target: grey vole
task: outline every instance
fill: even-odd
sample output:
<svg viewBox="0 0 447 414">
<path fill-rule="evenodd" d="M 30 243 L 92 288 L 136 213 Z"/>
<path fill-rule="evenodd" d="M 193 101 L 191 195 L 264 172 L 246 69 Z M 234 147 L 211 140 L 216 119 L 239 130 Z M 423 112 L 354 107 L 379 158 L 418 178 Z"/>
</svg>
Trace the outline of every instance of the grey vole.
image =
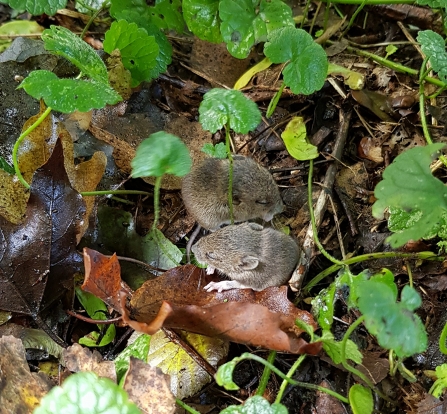
<svg viewBox="0 0 447 414">
<path fill-rule="evenodd" d="M 245 223 L 237 225 L 231 225 L 218 230 L 200 239 L 191 249 L 199 262 L 208 264 L 207 272 L 211 272 L 216 269 L 223 273 L 231 279 L 219 282 L 210 282 L 204 289 L 208 291 L 216 290 L 220 291 L 236 288 L 249 288 L 259 291 L 271 286 L 279 286 L 285 284 L 289 279 L 298 261 L 299 255 L 299 247 L 291 237 L 281 232 L 271 228 L 264 228 L 260 225 L 255 223 Z"/>
<path fill-rule="evenodd" d="M 230 224 L 230 212 L 228 203 L 229 159 L 206 158 L 199 165 L 195 166 L 189 174 L 184 177 L 182 184 L 182 197 L 187 210 L 204 229 L 215 230 L 224 224 Z M 250 158 L 242 156 L 233 156 L 233 213 L 235 222 L 241 222 L 256 218 L 262 218 L 266 221 L 270 221 L 274 215 L 280 213 L 284 207 L 278 188 L 271 174 L 266 169 Z"/>
</svg>

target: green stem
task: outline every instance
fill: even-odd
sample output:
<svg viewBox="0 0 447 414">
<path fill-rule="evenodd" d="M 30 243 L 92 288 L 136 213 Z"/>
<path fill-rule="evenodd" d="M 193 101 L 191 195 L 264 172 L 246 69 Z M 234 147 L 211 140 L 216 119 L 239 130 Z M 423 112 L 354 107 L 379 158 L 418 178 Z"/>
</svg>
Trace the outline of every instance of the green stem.
<svg viewBox="0 0 447 414">
<path fill-rule="evenodd" d="M 21 173 L 19 169 L 17 156 L 20 145 L 24 138 L 27 136 L 42 123 L 49 114 L 53 108 L 48 107 L 32 125 L 20 135 L 15 144 L 13 148 L 12 156 L 15 172 L 19 180 L 24 186 L 25 188 L 29 189 L 30 185 L 26 182 Z"/>
<path fill-rule="evenodd" d="M 359 7 L 356 10 L 353 14 L 349 22 L 347 28 L 343 31 L 344 35 L 346 34 L 353 24 L 357 16 L 363 9 L 367 2 L 368 2 L 369 5 L 369 0 L 363 0 Z"/>
<path fill-rule="evenodd" d="M 83 39 L 86 33 L 93 22 L 102 11 L 110 6 L 110 1 L 106 0 L 101 6 L 90 18 L 83 30 L 81 34 L 80 33 L 80 38 Z"/>
<path fill-rule="evenodd" d="M 269 362 L 259 356 L 248 353 L 244 353 L 239 357 L 234 358 L 233 362 L 237 363 L 244 360 L 248 359 L 256 361 L 264 365 L 269 367 L 275 374 L 282 378 L 289 383 L 293 385 L 299 386 L 303 388 L 324 392 L 336 398 L 345 403 L 349 403 L 348 399 L 341 395 L 331 390 L 317 385 L 300 382 L 287 377 L 287 376 Z"/>
<path fill-rule="evenodd" d="M 264 393 L 268 383 L 271 373 L 271 369 L 267 366 L 265 366 L 264 370 L 262 375 L 255 395 L 262 396 L 263 396 Z M 268 356 L 267 361 L 271 364 L 273 365 L 277 352 L 273 350 L 271 350 Z"/>
<path fill-rule="evenodd" d="M 355 322 L 353 322 L 346 332 L 341 342 L 341 355 L 340 355 L 343 367 L 348 371 L 355 375 L 367 384 L 368 387 L 372 389 L 376 393 L 383 399 L 387 401 L 391 401 L 388 397 L 375 388 L 373 383 L 364 374 L 347 363 L 346 356 L 346 349 L 347 341 L 352 333 L 356 328 L 358 326 L 365 320 L 365 315 L 361 315 Z"/>
<path fill-rule="evenodd" d="M 420 113 L 420 117 L 424 136 L 428 144 L 432 144 L 433 142 L 431 138 L 430 133 L 428 129 L 426 117 L 425 112 L 425 95 L 424 80 L 428 73 L 426 69 L 426 65 L 428 61 L 428 58 L 425 58 L 422 63 L 420 72 L 419 83 L 419 95 Z"/>
<path fill-rule="evenodd" d="M 176 404 L 178 405 L 186 411 L 192 414 L 199 414 L 201 413 L 197 411 L 182 401 L 180 399 L 176 398 Z"/>
<path fill-rule="evenodd" d="M 293 365 L 289 370 L 286 376 L 286 377 L 290 379 L 304 360 L 306 356 L 307 355 L 300 355 Z M 281 400 L 286 389 L 288 382 L 284 380 L 281 385 L 274 403 L 280 403 Z"/>
<path fill-rule="evenodd" d="M 326 251 L 320 242 L 318 237 L 315 217 L 313 208 L 312 197 L 312 188 L 313 166 L 313 160 L 310 160 L 309 164 L 308 185 L 308 206 L 310 214 L 313 234 L 314 240 L 319 250 L 327 259 L 331 261 L 335 264 L 340 266 L 344 266 L 344 262 L 341 261 L 335 258 Z"/>
<path fill-rule="evenodd" d="M 226 136 L 225 134 L 226 145 L 226 150 L 229 161 L 229 173 L 228 196 L 228 203 L 230 211 L 230 220 L 231 224 L 234 224 L 233 203 L 233 159 L 230 146 L 230 127 L 229 123 L 225 127 Z"/>
<path fill-rule="evenodd" d="M 97 191 L 93 191 L 83 192 L 79 193 L 83 196 L 94 196 L 114 194 L 132 194 L 147 195 L 151 196 L 152 194 L 148 192 L 136 190 L 99 190 Z"/>
<path fill-rule="evenodd" d="M 266 113 L 266 117 L 269 118 L 271 117 L 275 110 L 280 98 L 281 98 L 283 91 L 285 87 L 285 83 L 283 81 L 278 91 L 275 94 L 269 103 Z"/>
<path fill-rule="evenodd" d="M 447 323 L 446 323 L 443 328 L 439 341 L 439 348 L 442 353 L 447 355 L 446 338 L 447 340 Z"/>
<path fill-rule="evenodd" d="M 159 218 L 159 214 L 160 210 L 159 203 L 160 190 L 161 186 L 162 176 L 158 176 L 155 181 L 154 194 L 154 221 L 152 226 L 152 230 L 156 230 Z"/>
<path fill-rule="evenodd" d="M 343 265 L 349 265 L 369 260 L 373 260 L 389 258 L 402 258 L 406 259 L 427 260 L 434 259 L 442 261 L 444 258 L 436 255 L 435 253 L 429 252 L 410 253 L 388 252 L 380 252 L 378 253 L 372 253 L 356 256 L 349 259 L 342 261 Z M 303 291 L 307 293 L 324 278 L 340 269 L 343 266 L 336 264 L 326 269 L 313 278 L 311 281 L 304 286 Z"/>
</svg>

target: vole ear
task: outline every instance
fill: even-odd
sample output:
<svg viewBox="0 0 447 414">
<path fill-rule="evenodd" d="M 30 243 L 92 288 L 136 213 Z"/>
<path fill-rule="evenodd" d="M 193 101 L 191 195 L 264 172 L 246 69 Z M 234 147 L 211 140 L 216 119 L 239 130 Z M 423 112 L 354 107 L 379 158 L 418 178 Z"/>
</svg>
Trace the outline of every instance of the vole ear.
<svg viewBox="0 0 447 414">
<path fill-rule="evenodd" d="M 243 270 L 252 270 L 256 268 L 258 266 L 259 262 L 258 258 L 253 256 L 244 256 L 241 260 L 239 264 L 239 268 L 240 268 Z"/>
</svg>

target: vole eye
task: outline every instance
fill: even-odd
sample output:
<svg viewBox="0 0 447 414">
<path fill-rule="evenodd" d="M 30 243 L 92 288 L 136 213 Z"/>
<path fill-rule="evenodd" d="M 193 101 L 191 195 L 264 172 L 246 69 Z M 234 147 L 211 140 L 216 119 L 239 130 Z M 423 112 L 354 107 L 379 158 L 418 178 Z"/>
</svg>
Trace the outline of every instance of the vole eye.
<svg viewBox="0 0 447 414">
<path fill-rule="evenodd" d="M 256 200 L 256 204 L 263 205 L 267 205 L 268 203 L 268 201 L 264 199 L 259 199 L 261 200 Z"/>
<path fill-rule="evenodd" d="M 217 255 L 216 255 L 212 252 L 206 252 L 205 254 L 206 258 L 212 260 L 216 260 L 218 259 Z"/>
</svg>

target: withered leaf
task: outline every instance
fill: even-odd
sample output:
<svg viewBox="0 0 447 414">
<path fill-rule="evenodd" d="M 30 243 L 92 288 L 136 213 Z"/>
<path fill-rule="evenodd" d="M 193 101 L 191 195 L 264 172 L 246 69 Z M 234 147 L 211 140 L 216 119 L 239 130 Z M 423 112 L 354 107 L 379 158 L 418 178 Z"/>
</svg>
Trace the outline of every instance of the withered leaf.
<svg viewBox="0 0 447 414">
<path fill-rule="evenodd" d="M 61 142 L 58 140 L 52 155 L 46 164 L 37 170 L 33 178 L 25 220 L 17 226 L 0 216 L 0 290 L 2 294 L 1 309 L 36 316 L 38 312 L 58 298 L 69 289 L 73 288 L 73 274 L 79 270 L 80 258 L 76 250 L 76 236 L 79 231 L 79 225 L 85 212 L 84 204 L 80 195 L 70 185 L 64 167 L 64 159 Z"/>
<path fill-rule="evenodd" d="M 134 293 L 130 302 L 130 314 L 137 322 L 129 320 L 124 309 L 123 319 L 136 329 L 152 335 L 162 327 L 175 328 L 236 342 L 287 352 L 317 354 L 321 348 L 321 344 L 309 344 L 300 337 L 303 332 L 296 327 L 294 321 L 298 318 L 315 327 L 315 322 L 309 313 L 298 309 L 287 300 L 287 287 L 270 288 L 260 292 L 255 292 L 249 289 L 235 289 L 219 293 L 206 291 L 202 288 L 214 278 L 206 274 L 204 270 L 191 265 L 186 265 L 169 270 L 157 278 L 147 281 Z M 110 297 L 116 298 L 119 293 L 115 288 L 115 292 L 105 292 L 101 297 L 105 302 Z M 91 292 L 89 285 L 97 276 L 91 273 L 85 276 L 90 282 L 82 287 Z M 116 256 L 110 259 L 106 259 L 117 263 Z M 120 268 L 113 266 L 115 270 Z"/>
</svg>

